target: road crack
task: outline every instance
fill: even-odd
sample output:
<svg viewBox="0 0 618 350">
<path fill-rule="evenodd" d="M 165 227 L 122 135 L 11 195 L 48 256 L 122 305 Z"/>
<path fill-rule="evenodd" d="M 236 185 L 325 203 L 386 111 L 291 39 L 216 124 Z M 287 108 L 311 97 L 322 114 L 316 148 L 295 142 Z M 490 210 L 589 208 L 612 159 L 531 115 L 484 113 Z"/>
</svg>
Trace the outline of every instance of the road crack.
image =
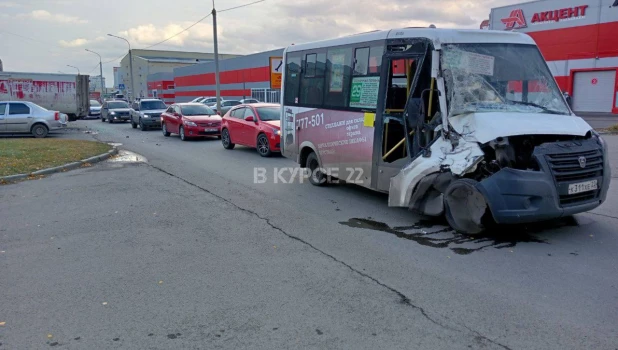
<svg viewBox="0 0 618 350">
<path fill-rule="evenodd" d="M 288 233 L 284 230 L 270 221 L 270 219 L 263 217 L 255 211 L 241 207 L 232 201 L 205 188 L 184 179 L 159 167 L 149 164 L 149 166 L 167 175 L 175 178 L 189 185 L 199 189 L 231 205 L 239 210 L 254 216 L 263 221 L 273 229 L 277 231 L 291 239 L 295 240 L 305 245 L 336 262 L 344 266 L 354 273 L 368 279 L 398 296 L 401 304 L 408 306 L 420 312 L 425 319 L 442 328 L 460 332 L 461 330 L 449 326 L 440 322 L 429 315 L 423 307 L 413 304 L 410 298 L 400 291 L 395 288 L 388 285 L 373 277 L 368 274 L 356 269 L 350 265 L 334 256 L 318 248 L 312 244 L 306 241 L 301 238 Z M 476 337 L 507 350 L 512 350 L 509 347 L 485 336 L 463 325 L 469 332 L 473 333 Z"/>
<path fill-rule="evenodd" d="M 613 216 L 604 214 L 596 213 L 592 212 L 588 212 L 585 214 L 588 214 L 600 216 L 614 219 L 618 219 L 618 217 Z"/>
</svg>

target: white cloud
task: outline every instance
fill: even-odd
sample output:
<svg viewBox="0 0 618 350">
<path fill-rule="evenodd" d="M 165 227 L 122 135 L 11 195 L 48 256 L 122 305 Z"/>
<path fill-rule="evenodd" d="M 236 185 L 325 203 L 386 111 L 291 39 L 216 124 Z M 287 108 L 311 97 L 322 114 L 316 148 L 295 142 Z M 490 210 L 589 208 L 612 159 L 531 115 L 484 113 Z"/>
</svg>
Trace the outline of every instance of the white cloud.
<svg viewBox="0 0 618 350">
<path fill-rule="evenodd" d="M 80 47 L 85 45 L 89 43 L 90 41 L 86 39 L 82 38 L 77 38 L 79 39 L 69 40 L 71 41 L 61 40 L 59 41 L 60 45 L 64 47 L 71 48 Z"/>
<path fill-rule="evenodd" d="M 36 20 L 47 21 L 66 24 L 84 24 L 89 22 L 85 19 L 81 19 L 78 17 L 70 16 L 62 14 L 53 14 L 48 11 L 44 10 L 35 10 L 30 13 L 22 15 L 20 16 L 24 17 L 28 17 Z"/>
<path fill-rule="evenodd" d="M 207 40 L 212 42 L 212 27 L 206 24 L 200 23 L 186 31 L 182 32 L 185 28 L 189 27 L 192 23 L 188 22 L 182 22 L 178 23 L 170 23 L 160 27 L 150 24 L 140 25 L 117 34 L 128 39 L 133 44 L 137 46 L 147 46 L 155 44 L 171 37 L 174 37 L 164 43 L 168 46 L 181 47 L 196 42 L 199 46 L 199 41 Z"/>
</svg>

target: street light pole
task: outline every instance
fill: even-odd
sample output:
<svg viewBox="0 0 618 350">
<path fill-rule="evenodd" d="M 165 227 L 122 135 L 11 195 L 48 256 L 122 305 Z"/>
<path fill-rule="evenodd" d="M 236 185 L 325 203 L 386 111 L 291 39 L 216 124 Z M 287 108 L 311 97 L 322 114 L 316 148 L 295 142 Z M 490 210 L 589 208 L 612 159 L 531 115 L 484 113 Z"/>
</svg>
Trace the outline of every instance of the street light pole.
<svg viewBox="0 0 618 350">
<path fill-rule="evenodd" d="M 216 93 L 216 100 L 217 112 L 221 114 L 220 90 L 219 64 L 218 49 L 217 29 L 216 14 L 214 0 L 212 1 L 213 5 L 212 15 L 213 19 L 213 36 L 215 67 L 215 71 Z"/>
<path fill-rule="evenodd" d="M 78 73 L 78 75 L 80 75 L 80 71 L 79 68 L 71 65 L 66 65 L 69 67 L 77 69 Z"/>
<path fill-rule="evenodd" d="M 133 63 L 131 46 L 128 40 L 124 38 L 110 34 L 107 34 L 108 36 L 117 38 L 123 40 L 128 44 L 129 48 L 129 57 L 130 63 L 129 61 L 130 71 L 131 93 L 131 96 L 134 96 L 135 92 L 134 85 L 133 68 L 132 61 Z"/>
<path fill-rule="evenodd" d="M 103 81 L 102 68 L 102 60 L 100 54 L 97 53 L 88 49 L 84 49 L 87 51 L 95 54 L 99 56 L 100 60 L 100 75 L 101 93 L 104 95 L 106 93 L 105 88 Z"/>
</svg>

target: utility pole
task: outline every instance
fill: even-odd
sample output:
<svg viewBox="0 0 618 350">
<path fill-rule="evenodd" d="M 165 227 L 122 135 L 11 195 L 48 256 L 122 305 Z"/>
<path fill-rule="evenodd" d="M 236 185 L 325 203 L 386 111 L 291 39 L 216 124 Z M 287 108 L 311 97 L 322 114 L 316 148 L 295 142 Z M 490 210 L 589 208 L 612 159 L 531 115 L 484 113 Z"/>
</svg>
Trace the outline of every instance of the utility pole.
<svg viewBox="0 0 618 350">
<path fill-rule="evenodd" d="M 100 60 L 100 79 L 101 89 L 101 93 L 103 96 L 106 92 L 103 80 L 102 69 L 102 60 L 100 54 L 97 53 L 88 49 L 84 49 L 87 51 L 95 54 L 99 56 Z"/>
<path fill-rule="evenodd" d="M 133 70 L 133 66 L 132 63 L 133 63 L 131 46 L 128 40 L 124 38 L 115 35 L 109 34 L 106 35 L 117 38 L 125 41 L 128 45 L 129 49 L 129 53 L 130 79 L 131 87 L 130 96 L 133 97 L 135 93 L 134 84 Z"/>
<path fill-rule="evenodd" d="M 216 13 L 214 0 L 212 1 L 213 5 L 212 15 L 213 19 L 213 38 L 214 48 L 215 70 L 216 92 L 216 100 L 217 112 L 221 114 L 220 90 L 219 67 L 218 47 L 217 30 Z"/>
</svg>

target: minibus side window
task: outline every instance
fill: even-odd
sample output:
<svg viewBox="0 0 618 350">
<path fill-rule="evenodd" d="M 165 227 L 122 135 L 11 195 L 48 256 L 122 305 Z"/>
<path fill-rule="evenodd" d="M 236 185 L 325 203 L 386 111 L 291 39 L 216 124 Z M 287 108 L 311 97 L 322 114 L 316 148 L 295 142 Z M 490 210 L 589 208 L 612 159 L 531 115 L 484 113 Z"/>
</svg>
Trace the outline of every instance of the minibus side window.
<svg viewBox="0 0 618 350">
<path fill-rule="evenodd" d="M 284 100 L 285 105 L 297 105 L 298 103 L 300 83 L 301 61 L 301 55 L 297 53 L 287 54 L 286 71 L 285 91 Z"/>
<path fill-rule="evenodd" d="M 324 93 L 324 76 L 326 61 L 326 52 L 316 52 L 306 54 L 303 64 L 305 68 L 301 73 L 300 92 L 300 99 L 299 103 L 302 105 L 320 107 L 322 106 Z"/>
<path fill-rule="evenodd" d="M 353 58 L 352 56 L 353 52 L 352 48 L 332 48 L 328 50 L 326 72 L 327 84 L 325 90 L 325 105 L 329 107 L 348 107 L 349 101 L 349 93 L 352 71 Z"/>
</svg>

